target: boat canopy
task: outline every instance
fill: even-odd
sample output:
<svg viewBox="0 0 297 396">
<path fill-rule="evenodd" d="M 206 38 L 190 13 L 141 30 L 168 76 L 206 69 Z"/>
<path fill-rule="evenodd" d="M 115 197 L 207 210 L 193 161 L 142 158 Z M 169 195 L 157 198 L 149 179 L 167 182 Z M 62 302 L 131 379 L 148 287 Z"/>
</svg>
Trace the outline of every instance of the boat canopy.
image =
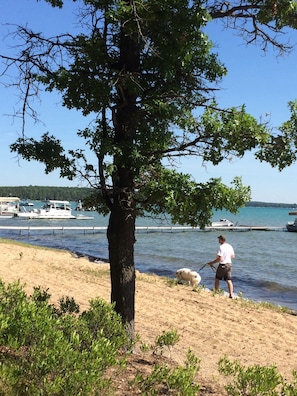
<svg viewBox="0 0 297 396">
<path fill-rule="evenodd" d="M 4 203 L 15 202 L 19 202 L 20 200 L 20 198 L 16 197 L 0 197 L 0 202 L 6 202 Z"/>
</svg>

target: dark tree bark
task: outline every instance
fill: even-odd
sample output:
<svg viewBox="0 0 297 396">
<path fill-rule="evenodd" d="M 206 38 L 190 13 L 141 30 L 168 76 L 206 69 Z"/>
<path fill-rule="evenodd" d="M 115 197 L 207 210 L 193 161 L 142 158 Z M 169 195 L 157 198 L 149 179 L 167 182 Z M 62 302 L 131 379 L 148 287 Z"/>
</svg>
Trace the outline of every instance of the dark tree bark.
<svg viewBox="0 0 297 396">
<path fill-rule="evenodd" d="M 133 210 L 128 211 L 121 206 L 121 202 L 117 202 L 113 206 L 110 216 L 108 228 L 109 256 L 111 280 L 111 301 L 115 303 L 115 309 L 121 316 L 123 322 L 127 328 L 127 332 L 132 340 L 134 338 L 135 298 L 135 279 L 134 256 L 134 250 L 135 220 Z"/>
<path fill-rule="evenodd" d="M 134 198 L 134 182 L 137 168 L 131 152 L 137 129 L 137 115 L 136 96 L 130 87 L 129 81 L 131 77 L 139 68 L 139 51 L 136 37 L 126 33 L 123 26 L 120 45 L 119 76 L 117 84 L 118 102 L 113 115 L 113 121 L 115 133 L 115 141 L 119 150 L 119 154 L 114 155 L 113 191 L 111 209 L 107 234 L 109 245 L 109 257 L 111 272 L 111 301 L 115 303 L 115 309 L 120 314 L 129 334 L 130 338 L 134 339 L 135 297 L 135 276 L 134 255 L 136 210 Z"/>
</svg>

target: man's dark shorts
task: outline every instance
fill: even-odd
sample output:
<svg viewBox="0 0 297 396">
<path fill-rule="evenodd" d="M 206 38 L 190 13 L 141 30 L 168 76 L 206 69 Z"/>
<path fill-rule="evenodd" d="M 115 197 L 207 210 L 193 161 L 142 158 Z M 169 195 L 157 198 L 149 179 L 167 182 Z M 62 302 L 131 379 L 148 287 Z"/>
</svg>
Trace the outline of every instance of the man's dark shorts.
<svg viewBox="0 0 297 396">
<path fill-rule="evenodd" d="M 232 278 L 232 265 L 230 264 L 219 264 L 219 265 L 216 272 L 216 278 L 220 280 L 224 279 L 225 281 L 233 279 Z"/>
</svg>

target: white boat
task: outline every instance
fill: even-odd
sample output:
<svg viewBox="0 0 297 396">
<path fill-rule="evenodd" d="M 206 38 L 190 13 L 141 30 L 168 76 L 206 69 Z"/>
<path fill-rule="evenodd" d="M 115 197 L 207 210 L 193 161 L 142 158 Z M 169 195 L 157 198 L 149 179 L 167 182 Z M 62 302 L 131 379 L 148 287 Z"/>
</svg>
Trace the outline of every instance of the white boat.
<svg viewBox="0 0 297 396">
<path fill-rule="evenodd" d="M 0 218 L 2 219 L 15 217 L 14 216 L 19 213 L 19 205 L 20 199 L 16 197 L 0 197 Z"/>
<path fill-rule="evenodd" d="M 69 219 L 86 220 L 90 220 L 94 218 L 81 215 L 76 216 L 72 214 L 71 206 L 69 201 L 47 200 L 43 206 L 39 209 L 35 209 L 28 211 L 23 206 L 21 211 L 15 215 L 17 218 L 24 219 L 48 219 L 48 220 L 52 219 L 56 220 L 63 219 L 61 220 Z"/>
<path fill-rule="evenodd" d="M 76 219 L 76 216 L 72 215 L 71 206 L 69 201 L 49 200 L 39 209 L 35 209 L 28 211 L 24 208 L 21 208 L 24 210 L 15 216 L 22 219 Z"/>
<path fill-rule="evenodd" d="M 220 219 L 220 221 L 218 222 L 212 222 L 211 226 L 214 227 L 233 227 L 234 225 L 234 223 L 226 219 Z"/>
</svg>

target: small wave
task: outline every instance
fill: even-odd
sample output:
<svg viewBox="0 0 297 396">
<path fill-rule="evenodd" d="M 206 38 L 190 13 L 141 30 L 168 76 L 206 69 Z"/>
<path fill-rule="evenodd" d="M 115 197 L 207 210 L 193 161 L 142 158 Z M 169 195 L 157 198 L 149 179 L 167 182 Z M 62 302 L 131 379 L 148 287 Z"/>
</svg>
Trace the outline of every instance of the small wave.
<svg viewBox="0 0 297 396">
<path fill-rule="evenodd" d="M 260 287 L 264 288 L 271 291 L 277 292 L 281 292 L 296 293 L 297 295 L 297 287 L 295 286 L 286 286 L 276 282 L 270 281 L 263 281 L 263 280 L 258 282 Z"/>
<path fill-rule="evenodd" d="M 171 277 L 175 276 L 175 272 L 170 271 L 166 269 L 164 269 L 153 267 L 151 267 L 147 268 L 146 266 L 146 270 L 145 272 L 158 275 L 158 276 L 162 276 Z"/>
</svg>

